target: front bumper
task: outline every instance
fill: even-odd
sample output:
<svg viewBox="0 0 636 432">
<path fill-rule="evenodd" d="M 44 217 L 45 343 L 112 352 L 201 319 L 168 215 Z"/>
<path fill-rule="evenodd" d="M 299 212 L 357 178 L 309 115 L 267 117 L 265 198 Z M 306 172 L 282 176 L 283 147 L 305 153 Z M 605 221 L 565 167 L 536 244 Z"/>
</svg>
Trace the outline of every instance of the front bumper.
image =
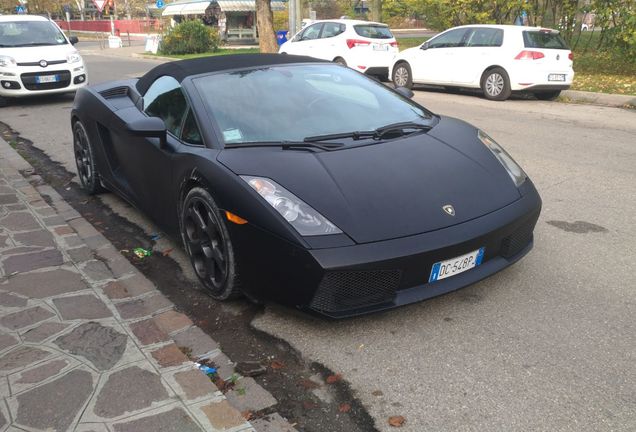
<svg viewBox="0 0 636 432">
<path fill-rule="evenodd" d="M 244 288 L 251 296 L 268 299 L 333 318 L 342 318 L 389 309 L 430 298 L 465 287 L 499 271 L 517 261 L 532 249 L 533 231 L 541 209 L 541 200 L 532 183 L 528 179 L 522 186 L 522 197 L 514 203 L 480 218 L 440 230 L 404 238 L 351 246 L 308 250 L 288 244 L 284 241 L 253 232 L 246 236 L 235 233 L 245 229 L 238 226 L 231 227 L 233 241 L 238 240 L 237 250 L 243 251 L 240 267 L 249 268 L 249 273 L 238 274 Z M 465 272 L 440 281 L 427 283 L 434 263 L 461 255 L 482 247 L 486 250 L 481 265 Z"/>
<path fill-rule="evenodd" d="M 86 85 L 88 81 L 88 77 L 86 68 L 82 62 L 69 64 L 69 63 L 50 65 L 46 68 L 42 68 L 38 66 L 24 66 L 9 68 L 0 68 L 0 96 L 5 97 L 21 97 L 61 93 L 73 92 Z M 37 77 L 46 77 L 49 76 L 56 76 L 56 81 L 43 83 L 39 83 Z"/>
</svg>

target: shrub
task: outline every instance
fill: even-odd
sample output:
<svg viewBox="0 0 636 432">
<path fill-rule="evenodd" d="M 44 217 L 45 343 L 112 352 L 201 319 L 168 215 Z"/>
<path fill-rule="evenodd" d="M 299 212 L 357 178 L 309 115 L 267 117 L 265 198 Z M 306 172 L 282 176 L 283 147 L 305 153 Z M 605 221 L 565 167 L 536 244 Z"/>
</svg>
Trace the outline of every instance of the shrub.
<svg viewBox="0 0 636 432">
<path fill-rule="evenodd" d="M 220 38 L 216 29 L 206 26 L 200 20 L 185 21 L 168 30 L 163 34 L 159 49 L 160 54 L 172 55 L 193 54 L 214 51 L 218 49 Z"/>
</svg>

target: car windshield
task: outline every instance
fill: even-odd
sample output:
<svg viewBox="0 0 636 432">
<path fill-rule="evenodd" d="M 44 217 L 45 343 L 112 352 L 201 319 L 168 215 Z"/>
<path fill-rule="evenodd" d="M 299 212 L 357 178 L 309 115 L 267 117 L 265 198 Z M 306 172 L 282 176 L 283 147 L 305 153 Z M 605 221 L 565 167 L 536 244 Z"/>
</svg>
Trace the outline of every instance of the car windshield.
<svg viewBox="0 0 636 432">
<path fill-rule="evenodd" d="M 432 115 L 410 100 L 390 90 L 380 83 L 350 69 L 333 64 L 297 64 L 210 74 L 193 80 L 221 132 L 226 144 L 297 141 L 334 134 L 344 134 L 362 131 L 371 131 L 398 123 L 408 123 L 426 126 L 432 125 Z M 351 144 L 352 140 L 339 140 Z"/>
<path fill-rule="evenodd" d="M 389 39 L 394 38 L 390 30 L 387 26 L 377 25 L 371 25 L 365 24 L 363 25 L 354 25 L 354 29 L 359 36 L 370 38 L 385 39 Z"/>
<path fill-rule="evenodd" d="M 568 49 L 568 46 L 562 38 L 559 33 L 548 31 L 523 31 L 524 46 L 527 48 L 552 49 Z"/>
<path fill-rule="evenodd" d="M 67 44 L 67 40 L 59 29 L 49 21 L 5 21 L 0 23 L 0 47 L 10 48 L 15 47 L 39 46 L 58 45 Z"/>
</svg>

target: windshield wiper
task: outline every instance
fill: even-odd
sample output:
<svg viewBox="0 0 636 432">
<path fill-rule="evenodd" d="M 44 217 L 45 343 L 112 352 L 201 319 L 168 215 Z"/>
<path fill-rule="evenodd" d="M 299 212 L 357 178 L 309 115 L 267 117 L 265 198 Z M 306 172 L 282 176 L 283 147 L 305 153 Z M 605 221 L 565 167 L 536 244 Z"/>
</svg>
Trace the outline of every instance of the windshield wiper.
<svg viewBox="0 0 636 432">
<path fill-rule="evenodd" d="M 280 147 L 284 150 L 303 149 L 318 149 L 326 151 L 329 151 L 343 147 L 344 144 L 340 143 L 318 143 L 302 141 L 256 141 L 252 142 L 230 143 L 225 145 L 225 148 L 257 147 Z"/>
<path fill-rule="evenodd" d="M 56 43 L 38 42 L 34 42 L 32 43 L 28 43 L 13 45 L 13 47 L 26 47 L 45 46 L 54 46 L 63 44 L 61 43 Z"/>
<path fill-rule="evenodd" d="M 394 123 L 369 131 L 357 131 L 329 134 L 305 137 L 304 142 L 309 143 L 333 140 L 334 139 L 351 138 L 354 140 L 358 140 L 366 138 L 371 138 L 375 140 L 380 140 L 387 134 L 394 132 L 401 132 L 401 135 L 408 135 L 403 131 L 413 129 L 421 131 L 426 131 L 431 130 L 432 126 L 414 122 L 400 122 L 398 123 Z"/>
</svg>

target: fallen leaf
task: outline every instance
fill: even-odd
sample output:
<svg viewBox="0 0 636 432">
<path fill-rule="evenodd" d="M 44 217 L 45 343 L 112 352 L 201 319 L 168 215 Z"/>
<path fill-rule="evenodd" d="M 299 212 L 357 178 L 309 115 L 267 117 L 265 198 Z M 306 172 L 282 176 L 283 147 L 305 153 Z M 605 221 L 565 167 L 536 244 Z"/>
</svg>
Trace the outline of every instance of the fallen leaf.
<svg viewBox="0 0 636 432">
<path fill-rule="evenodd" d="M 300 384 L 304 389 L 309 390 L 317 388 L 321 386 L 317 383 L 309 379 L 302 379 L 301 381 L 300 379 Z"/>
<path fill-rule="evenodd" d="M 350 411 L 351 409 L 351 405 L 347 403 L 343 403 L 339 406 L 338 411 L 342 413 L 346 413 Z"/>
<path fill-rule="evenodd" d="M 371 393 L 372 395 L 377 397 L 382 396 L 383 396 L 383 392 L 380 390 L 376 390 Z"/>
<path fill-rule="evenodd" d="M 329 384 L 333 384 L 342 380 L 342 375 L 340 374 L 333 374 L 335 375 L 331 375 L 326 378 L 326 382 Z"/>
<path fill-rule="evenodd" d="M 307 410 L 317 408 L 318 406 L 317 404 L 311 401 L 303 401 L 303 408 Z"/>
<path fill-rule="evenodd" d="M 273 369 L 278 370 L 283 368 L 285 364 L 279 361 L 275 360 L 270 363 L 270 367 Z"/>
<path fill-rule="evenodd" d="M 168 248 L 170 249 L 167 249 L 163 251 L 162 250 L 162 255 L 164 256 L 168 256 L 173 250 L 173 248 Z"/>
<path fill-rule="evenodd" d="M 242 416 L 247 420 L 249 421 L 250 420 L 253 418 L 253 414 L 250 410 L 242 412 Z"/>
<path fill-rule="evenodd" d="M 389 425 L 393 427 L 402 427 L 406 420 L 403 416 L 390 416 L 388 420 Z"/>
</svg>

